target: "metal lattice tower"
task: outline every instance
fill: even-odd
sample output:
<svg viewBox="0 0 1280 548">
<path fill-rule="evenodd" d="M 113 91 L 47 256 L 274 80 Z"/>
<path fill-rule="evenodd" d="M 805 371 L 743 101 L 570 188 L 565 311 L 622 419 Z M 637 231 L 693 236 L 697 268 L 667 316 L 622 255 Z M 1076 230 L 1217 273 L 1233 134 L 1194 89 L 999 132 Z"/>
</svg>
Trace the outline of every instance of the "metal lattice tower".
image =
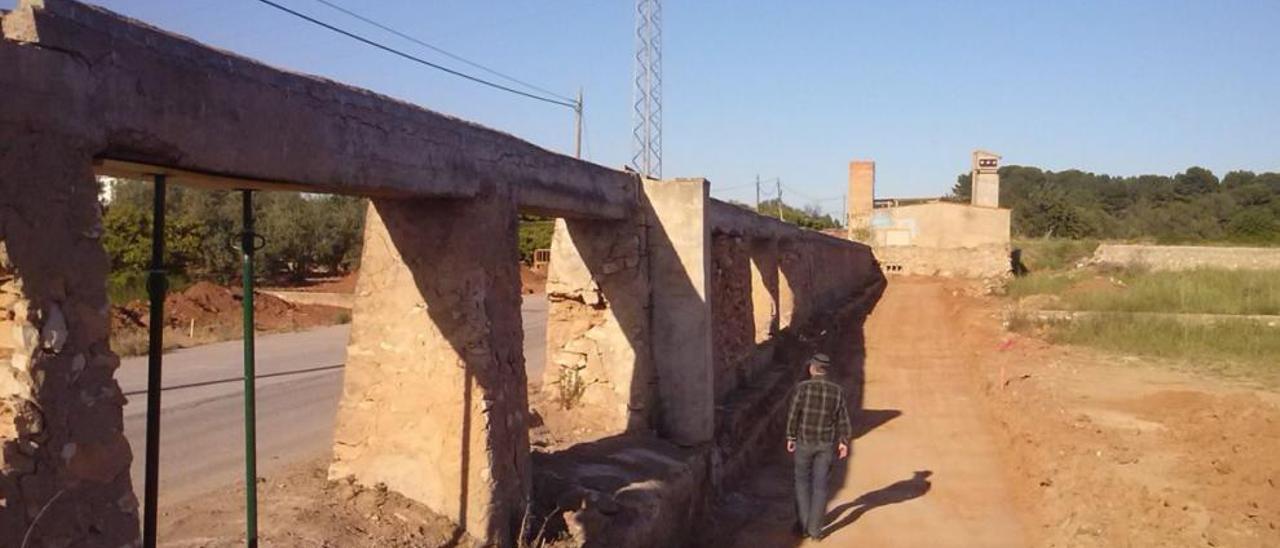
<svg viewBox="0 0 1280 548">
<path fill-rule="evenodd" d="M 654 179 L 661 178 L 662 166 L 662 113 L 661 86 L 662 82 L 661 27 L 661 0 L 637 0 L 635 76 L 634 101 L 633 166 L 640 174 Z"/>
</svg>

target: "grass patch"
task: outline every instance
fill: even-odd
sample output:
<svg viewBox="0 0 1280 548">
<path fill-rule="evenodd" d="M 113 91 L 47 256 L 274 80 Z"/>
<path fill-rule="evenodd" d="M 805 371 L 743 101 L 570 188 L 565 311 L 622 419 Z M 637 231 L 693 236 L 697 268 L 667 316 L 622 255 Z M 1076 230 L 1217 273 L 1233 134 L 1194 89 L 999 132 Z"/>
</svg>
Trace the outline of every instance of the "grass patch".
<svg viewBox="0 0 1280 548">
<path fill-rule="evenodd" d="M 1006 287 L 1006 294 L 1011 297 L 1018 298 L 1042 294 L 1062 294 L 1078 280 L 1079 276 L 1073 273 L 1055 272 L 1035 272 L 1026 276 L 1010 279 Z"/>
<path fill-rule="evenodd" d="M 1121 312 L 1195 313 L 1251 315 L 1280 315 L 1280 271 L 1234 271 L 1215 269 L 1201 269 L 1182 272 L 1120 273 L 1116 274 L 1128 287 L 1122 291 L 1094 292 L 1090 291 L 1072 292 L 1064 295 L 1064 302 L 1072 309 Z M 1272 333 L 1272 337 L 1280 338 L 1280 333 Z"/>
<path fill-rule="evenodd" d="M 1099 244 L 1098 240 L 1048 239 L 1026 239 L 1014 241 L 1011 246 L 1022 250 L 1022 261 L 1033 273 L 1048 271 L 1062 270 L 1074 267 L 1079 262 L 1092 256 Z"/>
<path fill-rule="evenodd" d="M 1071 322 L 1057 323 L 1049 326 L 1048 337 L 1052 342 L 1087 346 L 1115 352 L 1183 360 L 1204 367 L 1273 380 L 1280 377 L 1280 367 L 1274 358 L 1280 355 L 1280 328 L 1246 320 L 1232 320 L 1210 325 L 1190 325 L 1170 319 L 1144 319 L 1139 321 L 1123 316 L 1099 316 L 1079 319 Z"/>
</svg>

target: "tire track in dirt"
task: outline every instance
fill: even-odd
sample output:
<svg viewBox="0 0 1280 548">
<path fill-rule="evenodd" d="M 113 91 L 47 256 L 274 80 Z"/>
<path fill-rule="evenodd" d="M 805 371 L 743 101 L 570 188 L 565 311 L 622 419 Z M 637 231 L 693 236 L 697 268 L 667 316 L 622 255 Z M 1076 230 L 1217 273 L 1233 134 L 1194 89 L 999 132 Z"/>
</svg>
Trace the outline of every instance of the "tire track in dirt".
<svg viewBox="0 0 1280 548">
<path fill-rule="evenodd" d="M 972 316 L 959 313 L 965 301 L 952 295 L 944 281 L 895 278 L 865 325 L 866 355 L 864 368 L 839 372 L 857 402 L 858 381 L 863 379 L 861 411 L 855 412 L 859 436 L 850 460 L 833 471 L 825 546 L 964 547 L 1027 546 L 1028 540 L 1012 497 L 1000 456 L 980 400 L 982 391 L 969 368 L 969 360 L 989 348 L 976 348 L 975 338 L 963 336 Z M 719 546 L 807 546 L 791 534 L 794 511 L 791 463 L 782 450 L 740 490 L 725 497 L 715 521 Z"/>
</svg>

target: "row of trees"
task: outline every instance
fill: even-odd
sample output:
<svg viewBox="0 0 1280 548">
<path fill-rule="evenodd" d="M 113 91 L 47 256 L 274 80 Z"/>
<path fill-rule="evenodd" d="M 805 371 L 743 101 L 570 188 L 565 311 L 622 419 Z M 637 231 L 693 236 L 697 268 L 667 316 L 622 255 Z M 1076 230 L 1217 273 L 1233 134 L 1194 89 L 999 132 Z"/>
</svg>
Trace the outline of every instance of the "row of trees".
<svg viewBox="0 0 1280 548">
<path fill-rule="evenodd" d="M 294 192 L 258 192 L 253 195 L 256 232 L 262 236 L 265 244 L 256 257 L 260 275 L 279 280 L 297 280 L 317 272 L 336 274 L 349 272 L 358 266 L 366 200 L 351 197 L 303 194 Z M 242 200 L 240 192 L 192 189 L 171 185 L 166 195 L 166 266 L 172 273 L 191 279 L 204 279 L 225 283 L 240 276 L 239 235 L 242 231 Z M 104 244 L 112 262 L 113 282 L 131 284 L 144 277 L 149 265 L 150 253 L 153 185 L 139 181 L 110 180 L 109 200 L 103 200 Z"/>
<path fill-rule="evenodd" d="M 787 222 L 806 228 L 816 230 L 839 228 L 842 224 L 828 214 L 822 212 L 818 206 L 813 204 L 798 208 L 774 198 L 760 202 L 758 213 L 765 216 L 775 217 Z M 728 200 L 732 204 L 752 210 L 757 209 L 742 202 L 734 200 Z"/>
<path fill-rule="evenodd" d="M 1217 241 L 1280 246 L 1280 173 L 1230 172 L 1220 179 L 1206 168 L 1194 167 L 1172 176 L 1152 175 L 1121 177 L 1071 170 L 1055 172 L 1027 166 L 1003 166 L 999 171 L 1001 178 L 1000 201 L 1002 207 L 1012 208 L 1013 234 L 1023 237 L 1046 237 L 1150 240 L 1162 243 L 1188 243 Z M 970 175 L 959 176 L 950 198 L 968 202 L 971 192 Z"/>
</svg>

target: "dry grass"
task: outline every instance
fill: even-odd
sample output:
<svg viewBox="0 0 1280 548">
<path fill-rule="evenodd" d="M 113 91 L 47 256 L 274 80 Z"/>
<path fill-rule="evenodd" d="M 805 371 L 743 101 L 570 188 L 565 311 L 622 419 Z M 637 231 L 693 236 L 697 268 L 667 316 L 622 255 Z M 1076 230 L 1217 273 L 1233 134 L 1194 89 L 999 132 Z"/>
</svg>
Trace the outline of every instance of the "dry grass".
<svg viewBox="0 0 1280 548">
<path fill-rule="evenodd" d="M 1233 271 L 1218 269 L 1202 269 L 1182 272 L 1120 273 L 1116 276 L 1128 286 L 1123 292 L 1075 292 L 1064 295 L 1064 302 L 1073 309 L 1103 311 L 1222 314 L 1245 315 L 1280 315 L 1280 271 Z"/>
<path fill-rule="evenodd" d="M 1273 327 L 1260 322 L 1244 320 L 1229 320 L 1209 325 L 1191 325 L 1171 319 L 1144 319 L 1136 322 L 1131 316 L 1120 314 L 1087 317 L 1075 321 L 1052 324 L 1048 327 L 1047 336 L 1052 342 L 1087 346 L 1115 352 L 1173 359 L 1189 363 L 1199 369 L 1260 380 L 1273 384 L 1280 379 L 1280 363 L 1276 358 L 1280 353 L 1280 327 Z"/>
</svg>

